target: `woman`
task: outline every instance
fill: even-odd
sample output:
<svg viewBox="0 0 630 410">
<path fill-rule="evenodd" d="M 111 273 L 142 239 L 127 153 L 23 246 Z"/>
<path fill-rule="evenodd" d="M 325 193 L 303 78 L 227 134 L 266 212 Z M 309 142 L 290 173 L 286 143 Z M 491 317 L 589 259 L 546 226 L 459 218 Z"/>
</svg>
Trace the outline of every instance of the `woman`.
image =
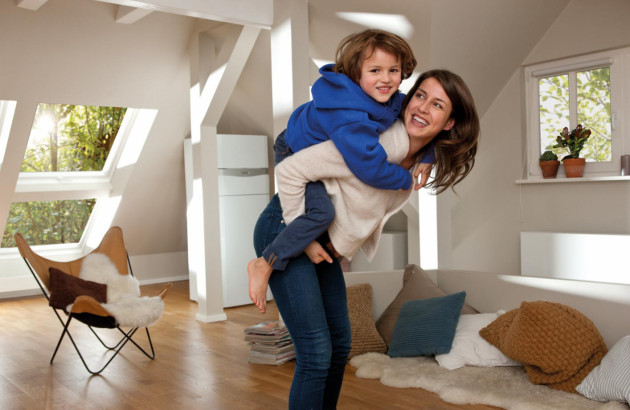
<svg viewBox="0 0 630 410">
<path fill-rule="evenodd" d="M 289 399 L 289 409 L 334 409 L 339 396 L 351 340 L 344 279 L 338 259 L 328 263 L 314 263 L 303 253 L 289 262 L 285 271 L 273 271 L 269 282 L 276 304 L 293 340 L 296 352 L 296 366 Z M 425 73 L 417 80 L 404 101 L 401 119 L 381 135 L 381 142 L 385 147 L 390 161 L 399 163 L 407 169 L 412 169 L 424 153 L 429 142 L 434 141 L 436 159 L 434 179 L 428 184 L 439 193 L 461 181 L 470 171 L 474 165 L 479 129 L 479 121 L 471 94 L 459 76 L 444 70 L 434 70 Z M 283 161 L 276 169 L 276 174 L 297 173 L 304 176 L 304 180 L 322 179 L 335 205 L 336 218 L 329 230 L 333 255 L 337 249 L 342 255 L 352 257 L 361 245 L 368 255 L 375 251 L 382 228 L 387 218 L 402 207 L 411 194 L 411 190 L 403 191 L 378 190 L 356 182 L 352 173 L 338 166 L 338 158 L 326 143 L 321 143 L 297 153 Z M 258 256 L 285 226 L 279 197 L 275 196 L 260 216 L 254 232 L 254 245 Z M 292 208 L 285 217 L 292 218 L 310 204 L 293 204 L 292 197 L 300 197 L 299 191 L 305 182 L 282 194 L 284 206 Z M 333 165 L 319 166 L 327 160 Z"/>
</svg>

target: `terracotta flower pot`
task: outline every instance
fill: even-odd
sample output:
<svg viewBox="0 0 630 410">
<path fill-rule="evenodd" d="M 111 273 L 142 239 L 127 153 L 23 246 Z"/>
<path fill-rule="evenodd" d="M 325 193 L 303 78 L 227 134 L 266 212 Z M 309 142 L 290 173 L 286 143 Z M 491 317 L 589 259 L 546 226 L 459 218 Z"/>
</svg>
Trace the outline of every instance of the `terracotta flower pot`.
<svg viewBox="0 0 630 410">
<path fill-rule="evenodd" d="M 551 160 L 549 161 L 539 161 L 539 163 L 542 173 L 544 179 L 551 179 L 556 177 L 560 163 L 558 160 Z"/>
<path fill-rule="evenodd" d="M 582 177 L 583 175 L 585 164 L 585 158 L 568 158 L 563 160 L 563 164 L 565 169 L 565 173 L 567 178 L 573 178 Z"/>
</svg>

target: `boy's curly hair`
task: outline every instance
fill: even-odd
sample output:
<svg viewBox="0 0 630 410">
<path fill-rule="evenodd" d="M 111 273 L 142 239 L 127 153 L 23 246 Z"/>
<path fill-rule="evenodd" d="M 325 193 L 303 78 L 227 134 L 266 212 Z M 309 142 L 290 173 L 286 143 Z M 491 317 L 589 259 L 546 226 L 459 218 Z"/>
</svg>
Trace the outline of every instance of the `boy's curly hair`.
<svg viewBox="0 0 630 410">
<path fill-rule="evenodd" d="M 360 80 L 363 61 L 371 56 L 375 49 L 379 49 L 387 52 L 399 58 L 401 66 L 401 75 L 402 79 L 408 79 L 417 65 L 417 62 L 409 45 L 405 40 L 397 35 L 386 31 L 374 29 L 369 29 L 362 32 L 352 34 L 343 39 L 339 45 L 336 52 L 334 71 L 346 75 L 356 83 Z"/>
</svg>

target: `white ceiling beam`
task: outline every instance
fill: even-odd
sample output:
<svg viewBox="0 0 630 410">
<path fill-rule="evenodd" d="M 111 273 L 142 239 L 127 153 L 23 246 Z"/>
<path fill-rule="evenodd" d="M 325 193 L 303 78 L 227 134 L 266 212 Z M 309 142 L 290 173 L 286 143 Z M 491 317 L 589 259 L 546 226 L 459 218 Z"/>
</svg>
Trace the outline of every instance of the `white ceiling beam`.
<svg viewBox="0 0 630 410">
<path fill-rule="evenodd" d="M 310 100 L 310 93 L 312 62 L 309 56 L 309 47 L 310 41 L 309 34 L 308 3 L 303 0 L 276 0 L 275 23 L 271 31 L 272 98 L 274 125 L 274 135 L 278 135 L 286 126 L 291 113 L 300 105 Z"/>
<path fill-rule="evenodd" d="M 1 160 L 2 165 L 0 168 L 0 191 L 2 194 L 0 197 L 0 232 L 4 232 L 11 206 L 17 181 L 26 149 L 34 117 L 36 112 L 37 104 L 27 100 L 21 100 L 19 104 L 11 103 L 10 113 L 5 112 L 2 119 L 3 123 L 8 122 L 11 128 L 7 127 L 11 137 L 6 140 L 6 146 L 4 156 Z M 6 130 L 4 124 L 1 124 L 3 135 Z M 9 114 L 13 118 L 8 118 Z"/>
<path fill-rule="evenodd" d="M 26 9 L 35 11 L 45 4 L 48 0 L 16 0 L 16 4 L 18 7 Z"/>
<path fill-rule="evenodd" d="M 202 19 L 219 21 L 236 24 L 254 26 L 269 29 L 273 22 L 273 0 L 96 0 L 98 1 L 125 6 L 188 16 Z"/>
<path fill-rule="evenodd" d="M 231 42 L 224 44 L 219 54 L 219 63 L 221 63 L 222 56 L 227 50 L 229 53 L 229 59 L 211 72 L 201 92 L 199 102 L 200 116 L 204 125 L 216 126 L 218 123 L 233 92 L 239 77 L 243 70 L 260 32 L 260 28 L 250 27 L 242 28 L 232 48 Z"/>
<path fill-rule="evenodd" d="M 116 23 L 128 24 L 132 24 L 149 14 L 153 12 L 152 10 L 138 8 L 134 8 L 120 5 L 118 8 L 116 18 Z"/>
</svg>

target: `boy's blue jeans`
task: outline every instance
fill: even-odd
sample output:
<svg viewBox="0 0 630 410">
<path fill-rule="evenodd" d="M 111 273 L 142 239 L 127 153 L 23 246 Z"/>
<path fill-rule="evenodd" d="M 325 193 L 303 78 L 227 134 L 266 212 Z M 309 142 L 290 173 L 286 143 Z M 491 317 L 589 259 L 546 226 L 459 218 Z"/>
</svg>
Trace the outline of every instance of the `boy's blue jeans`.
<svg viewBox="0 0 630 410">
<path fill-rule="evenodd" d="M 351 346 L 351 332 L 347 306 L 346 288 L 342 270 L 339 261 L 333 257 L 333 263 L 322 262 L 314 265 L 303 252 L 297 257 L 290 259 L 284 271 L 273 270 L 269 282 L 275 302 L 292 338 L 296 354 L 296 366 L 289 396 L 289 410 L 316 409 L 335 409 L 341 389 L 347 359 Z M 276 194 L 260 216 L 254 229 L 254 247 L 258 256 L 280 234 L 288 229 L 282 219 L 282 210 Z"/>
<path fill-rule="evenodd" d="M 304 249 L 326 231 L 334 219 L 335 213 L 334 208 L 323 183 L 319 181 L 307 183 L 305 190 L 305 213 L 297 218 L 282 231 L 262 252 L 261 256 L 271 265 L 274 270 L 285 270 L 289 260 L 303 253 Z M 274 165 L 278 164 L 293 153 L 284 140 L 285 130 L 278 135 L 274 144 Z"/>
</svg>

